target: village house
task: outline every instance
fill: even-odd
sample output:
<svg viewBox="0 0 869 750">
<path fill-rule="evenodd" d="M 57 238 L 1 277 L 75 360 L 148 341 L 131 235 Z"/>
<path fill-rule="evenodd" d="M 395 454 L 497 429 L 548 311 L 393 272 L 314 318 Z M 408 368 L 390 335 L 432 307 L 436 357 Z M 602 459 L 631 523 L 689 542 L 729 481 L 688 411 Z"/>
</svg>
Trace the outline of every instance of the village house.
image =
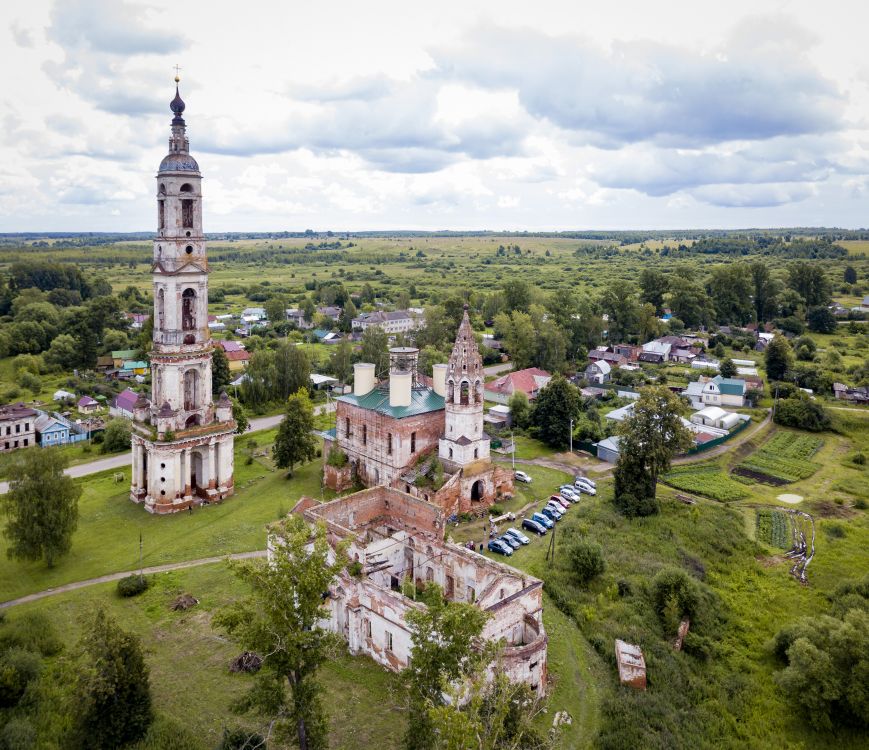
<svg viewBox="0 0 869 750">
<path fill-rule="evenodd" d="M 110 353 L 113 361 L 113 367 L 119 370 L 122 368 L 125 361 L 130 361 L 135 360 L 137 354 L 137 350 L 129 349 L 131 350 L 115 350 Z"/>
<path fill-rule="evenodd" d="M 117 395 L 112 401 L 110 405 L 109 412 L 111 416 L 119 417 L 132 420 L 135 405 L 140 395 L 128 388 Z"/>
<path fill-rule="evenodd" d="M 527 368 L 501 376 L 495 380 L 484 385 L 485 399 L 498 403 L 507 404 L 512 395 L 518 391 L 524 392 L 529 401 L 533 401 L 541 389 L 545 387 L 551 379 L 551 374 L 539 368 Z"/>
<path fill-rule="evenodd" d="M 611 367 L 619 367 L 627 363 L 628 359 L 622 354 L 610 350 L 606 347 L 600 346 L 589 352 L 588 357 L 589 361 L 593 363 L 602 361 L 608 363 Z"/>
<path fill-rule="evenodd" d="M 41 447 L 49 447 L 67 444 L 70 440 L 70 430 L 69 425 L 56 417 L 46 414 L 40 414 L 35 421 L 35 428 L 37 435 L 37 441 Z"/>
<path fill-rule="evenodd" d="M 588 382 L 600 385 L 609 382 L 611 375 L 611 366 L 606 360 L 591 361 L 587 366 L 584 373 L 585 378 Z"/>
<path fill-rule="evenodd" d="M 841 383 L 833 383 L 833 389 L 834 397 L 839 400 L 844 400 L 856 403 L 869 403 L 869 388 L 865 387 L 851 387 Z"/>
<path fill-rule="evenodd" d="M 302 498 L 293 510 L 310 523 L 325 523 L 329 544 L 349 543 L 347 556 L 360 567 L 356 576 L 345 569 L 330 585 L 325 603 L 330 615 L 322 626 L 344 637 L 352 654 L 366 654 L 387 669 L 398 672 L 408 666 L 413 644 L 406 614 L 426 606 L 414 598 L 413 590 L 431 583 L 439 584 L 448 600 L 472 604 L 489 614 L 481 635 L 484 640 L 502 643 L 502 652 L 495 666 L 514 682 L 527 684 L 539 697 L 545 694 L 547 678 L 547 639 L 542 616 L 542 581 L 456 544 L 444 540 L 445 512 L 441 507 L 395 489 L 379 486 L 322 504 L 310 498 Z"/>
<path fill-rule="evenodd" d="M 287 320 L 295 325 L 299 330 L 307 330 L 313 328 L 314 324 L 313 320 L 308 320 L 305 318 L 304 311 L 300 309 L 288 309 L 285 311 Z"/>
<path fill-rule="evenodd" d="M 224 340 L 217 342 L 225 354 L 229 364 L 229 368 L 231 372 L 238 372 L 244 370 L 249 362 L 251 354 L 239 342 Z"/>
<path fill-rule="evenodd" d="M 490 439 L 483 429 L 482 362 L 466 310 L 448 364 L 435 364 L 432 385 L 428 386 L 418 373 L 418 348 L 397 347 L 390 350 L 389 380 L 378 384 L 375 375 L 375 364 L 355 363 L 353 392 L 336 398 L 336 429 L 327 433 L 324 443 L 324 483 L 336 491 L 347 489 L 357 480 L 367 487 L 382 485 L 396 487 L 440 506 L 450 515 L 490 506 L 499 498 L 513 496 L 513 473 L 492 463 L 490 456 Z"/>
<path fill-rule="evenodd" d="M 703 382 L 702 397 L 702 403 L 707 406 L 727 406 L 742 407 L 745 403 L 746 384 L 743 379 L 727 378 L 718 375 L 711 379 L 707 379 Z"/>
<path fill-rule="evenodd" d="M 612 351 L 616 354 L 624 358 L 625 362 L 637 362 L 642 351 L 642 347 L 637 345 L 622 343 L 620 344 L 612 345 Z"/>
<path fill-rule="evenodd" d="M 30 447 L 36 443 L 35 422 L 38 415 L 37 411 L 21 402 L 0 406 L 0 452 L 8 452 L 20 448 Z"/>
<path fill-rule="evenodd" d="M 669 360 L 671 348 L 671 344 L 667 342 L 663 342 L 657 340 L 648 342 L 642 346 L 642 352 L 639 357 L 639 361 L 656 364 L 661 364 Z"/>
<path fill-rule="evenodd" d="M 76 404 L 78 411 L 84 414 L 91 414 L 99 410 L 100 406 L 99 402 L 89 396 L 85 395 L 80 398 Z"/>
<path fill-rule="evenodd" d="M 322 316 L 331 320 L 336 323 L 338 322 L 342 313 L 342 308 L 335 306 L 321 306 L 317 308 L 317 313 Z"/>
</svg>

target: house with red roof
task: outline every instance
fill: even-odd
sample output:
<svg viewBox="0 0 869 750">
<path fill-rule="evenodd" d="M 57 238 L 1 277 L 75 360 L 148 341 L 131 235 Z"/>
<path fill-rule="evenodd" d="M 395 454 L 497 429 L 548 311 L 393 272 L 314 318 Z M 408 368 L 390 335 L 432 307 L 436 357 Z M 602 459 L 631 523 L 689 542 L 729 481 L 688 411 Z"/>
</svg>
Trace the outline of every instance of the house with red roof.
<svg viewBox="0 0 869 750">
<path fill-rule="evenodd" d="M 237 372 L 245 369 L 250 359 L 250 354 L 241 343 L 234 341 L 222 340 L 217 342 L 223 350 L 229 363 L 229 368 L 231 372 Z"/>
<path fill-rule="evenodd" d="M 548 384 L 552 377 L 550 373 L 539 368 L 528 368 L 506 374 L 484 385 L 484 395 L 487 400 L 499 403 L 506 404 L 515 392 L 519 391 L 524 392 L 530 401 L 535 399 L 540 390 Z"/>
</svg>

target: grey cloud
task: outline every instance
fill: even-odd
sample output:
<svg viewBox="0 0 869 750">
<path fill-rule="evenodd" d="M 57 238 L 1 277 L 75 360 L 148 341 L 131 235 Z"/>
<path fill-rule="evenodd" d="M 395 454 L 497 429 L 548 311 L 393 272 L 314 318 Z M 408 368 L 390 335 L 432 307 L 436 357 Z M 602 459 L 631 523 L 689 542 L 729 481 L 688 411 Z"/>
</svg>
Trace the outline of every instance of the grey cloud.
<svg viewBox="0 0 869 750">
<path fill-rule="evenodd" d="M 835 86 L 799 55 L 772 57 L 769 46 L 757 54 L 740 47 L 705 56 L 683 48 L 649 42 L 620 42 L 607 51 L 581 38 L 548 36 L 531 30 L 479 29 L 455 46 L 434 52 L 437 68 L 443 76 L 488 87 L 516 89 L 523 105 L 533 116 L 546 118 L 561 128 L 579 132 L 598 145 L 654 140 L 663 144 L 682 145 L 774 137 L 778 135 L 829 132 L 841 127 L 844 99 Z M 782 44 L 790 49 L 786 27 Z"/>
<path fill-rule="evenodd" d="M 804 200 L 817 193 L 814 185 L 805 183 L 787 184 L 772 184 L 755 185 L 733 184 L 707 185 L 693 190 L 689 193 L 698 200 L 716 206 L 730 208 L 768 208 Z"/>
<path fill-rule="evenodd" d="M 10 28 L 13 38 L 17 46 L 24 48 L 32 48 L 34 45 L 34 40 L 32 31 L 24 27 L 17 21 L 13 21 Z"/>
<path fill-rule="evenodd" d="M 94 51 L 118 55 L 147 54 L 163 54 L 179 50 L 186 44 L 184 35 L 172 29 L 147 28 L 147 7 L 114 0 L 80 0 L 76 2 L 57 0 L 53 6 L 49 31 L 50 37 L 65 48 L 77 48 L 86 47 Z"/>
</svg>

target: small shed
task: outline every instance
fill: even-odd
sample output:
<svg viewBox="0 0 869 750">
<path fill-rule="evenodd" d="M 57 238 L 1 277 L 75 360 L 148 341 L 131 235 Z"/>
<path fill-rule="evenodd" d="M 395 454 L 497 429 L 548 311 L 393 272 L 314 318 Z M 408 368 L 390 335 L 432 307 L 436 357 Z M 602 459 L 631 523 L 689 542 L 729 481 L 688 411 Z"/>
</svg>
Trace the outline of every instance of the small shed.
<svg viewBox="0 0 869 750">
<path fill-rule="evenodd" d="M 619 675 L 620 683 L 640 690 L 646 690 L 647 683 L 646 678 L 646 667 L 643 653 L 639 646 L 615 639 L 615 652 Z"/>
<path fill-rule="evenodd" d="M 612 463 L 617 463 L 619 455 L 619 436 L 611 436 L 595 444 L 597 449 L 597 456 L 600 460 Z"/>
</svg>

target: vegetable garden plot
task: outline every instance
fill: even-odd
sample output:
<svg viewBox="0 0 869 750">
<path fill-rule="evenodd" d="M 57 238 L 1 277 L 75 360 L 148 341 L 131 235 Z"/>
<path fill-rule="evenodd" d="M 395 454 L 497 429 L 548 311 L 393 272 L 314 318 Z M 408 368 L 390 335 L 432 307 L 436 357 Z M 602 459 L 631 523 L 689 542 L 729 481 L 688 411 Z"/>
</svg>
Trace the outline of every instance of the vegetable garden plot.
<svg viewBox="0 0 869 750">
<path fill-rule="evenodd" d="M 770 546 L 785 550 L 790 549 L 793 545 L 793 534 L 789 515 L 783 511 L 775 509 L 757 508 L 756 513 L 756 535 L 758 540 Z"/>
<path fill-rule="evenodd" d="M 714 464 L 695 464 L 675 467 L 669 473 L 662 477 L 663 482 L 675 488 L 699 494 L 723 502 L 733 502 L 749 497 L 744 487 L 727 476 L 719 466 Z"/>
<path fill-rule="evenodd" d="M 733 473 L 737 475 L 751 478 L 757 481 L 777 485 L 794 482 L 811 477 L 821 466 L 809 460 L 824 443 L 819 437 L 787 431 L 779 431 L 760 448 L 741 462 L 734 468 Z"/>
</svg>

